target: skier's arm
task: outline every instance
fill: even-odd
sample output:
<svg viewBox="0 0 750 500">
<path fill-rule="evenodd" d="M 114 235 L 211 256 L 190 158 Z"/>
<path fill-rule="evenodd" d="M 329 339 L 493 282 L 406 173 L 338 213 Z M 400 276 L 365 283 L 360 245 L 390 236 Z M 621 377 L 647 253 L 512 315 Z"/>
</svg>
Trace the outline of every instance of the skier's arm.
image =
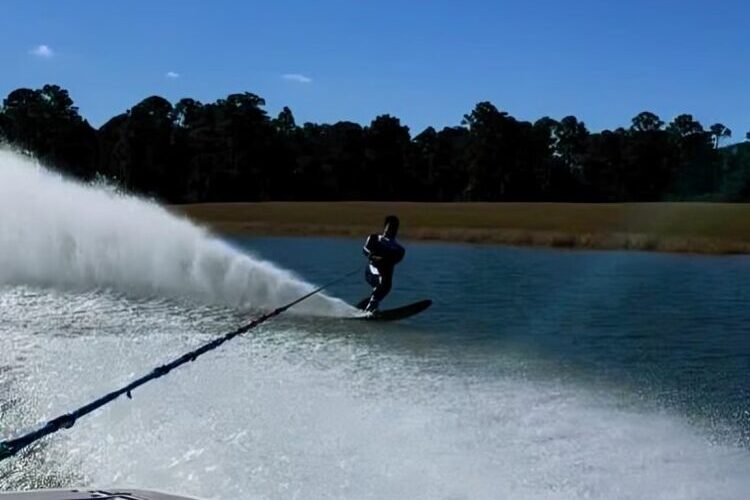
<svg viewBox="0 0 750 500">
<path fill-rule="evenodd" d="M 368 257 L 369 260 L 376 261 L 381 260 L 381 257 L 375 254 L 377 239 L 377 235 L 373 234 L 368 237 L 364 246 L 363 247 L 363 251 L 364 255 Z"/>
</svg>

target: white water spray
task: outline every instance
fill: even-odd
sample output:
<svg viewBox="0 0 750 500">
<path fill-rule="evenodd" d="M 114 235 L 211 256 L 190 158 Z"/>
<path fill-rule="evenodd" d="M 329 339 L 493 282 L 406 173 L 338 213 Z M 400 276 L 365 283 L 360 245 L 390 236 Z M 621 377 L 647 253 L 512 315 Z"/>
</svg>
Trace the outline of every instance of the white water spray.
<svg viewBox="0 0 750 500">
<path fill-rule="evenodd" d="M 107 288 L 134 295 L 182 297 L 239 308 L 267 308 L 281 305 L 311 291 L 313 287 L 269 263 L 242 253 L 185 219 L 179 218 L 154 203 L 102 187 L 85 186 L 67 179 L 40 166 L 30 159 L 6 150 L 0 150 L 0 284 L 26 284 L 71 289 Z M 344 315 L 351 313 L 351 307 L 338 300 L 320 294 L 297 306 L 295 310 L 324 315 Z"/>
</svg>

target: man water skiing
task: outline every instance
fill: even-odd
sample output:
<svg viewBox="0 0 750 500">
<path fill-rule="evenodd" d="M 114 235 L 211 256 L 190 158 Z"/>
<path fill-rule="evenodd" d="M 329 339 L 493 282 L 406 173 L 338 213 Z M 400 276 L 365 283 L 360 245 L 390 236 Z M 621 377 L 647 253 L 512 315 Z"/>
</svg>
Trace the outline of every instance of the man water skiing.
<svg viewBox="0 0 750 500">
<path fill-rule="evenodd" d="M 373 288 L 371 297 L 362 301 L 360 307 L 371 313 L 377 312 L 379 304 L 390 291 L 392 286 L 392 279 L 395 265 L 403 259 L 405 252 L 404 248 L 395 240 L 399 227 L 399 220 L 395 215 L 390 215 L 385 218 L 383 235 L 372 234 L 367 238 L 363 251 L 369 261 L 365 274 L 366 280 Z"/>
</svg>

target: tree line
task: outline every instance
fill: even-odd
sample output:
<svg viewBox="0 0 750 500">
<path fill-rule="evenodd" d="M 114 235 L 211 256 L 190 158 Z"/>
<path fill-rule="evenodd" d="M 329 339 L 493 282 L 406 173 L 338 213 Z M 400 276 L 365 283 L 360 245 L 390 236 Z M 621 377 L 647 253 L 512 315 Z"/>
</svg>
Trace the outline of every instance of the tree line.
<svg viewBox="0 0 750 500">
<path fill-rule="evenodd" d="M 430 127 L 413 136 L 396 116 L 379 115 L 367 126 L 345 121 L 332 124 L 298 123 L 287 106 L 274 119 L 264 110 L 265 100 L 252 93 L 233 94 L 209 104 L 186 98 L 174 104 L 159 96 L 149 97 L 95 129 L 82 117 L 67 91 L 54 84 L 38 89 L 16 89 L 5 98 L 0 109 L 0 140 L 75 178 L 87 181 L 103 177 L 126 189 L 170 203 L 287 200 L 532 201 L 606 202 L 683 200 L 750 201 L 750 143 L 721 147 L 732 131 L 718 123 L 706 128 L 689 114 L 681 114 L 668 123 L 646 110 L 633 118 L 629 127 L 592 133 L 575 115 L 557 120 L 547 117 L 531 122 L 519 120 L 488 102 L 479 102 L 459 125 L 438 130 Z"/>
</svg>

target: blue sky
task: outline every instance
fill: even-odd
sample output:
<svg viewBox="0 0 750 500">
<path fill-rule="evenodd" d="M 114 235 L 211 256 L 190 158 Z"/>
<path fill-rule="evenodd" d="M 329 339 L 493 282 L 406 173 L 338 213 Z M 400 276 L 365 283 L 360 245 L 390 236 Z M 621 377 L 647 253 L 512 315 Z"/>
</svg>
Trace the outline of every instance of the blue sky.
<svg viewBox="0 0 750 500">
<path fill-rule="evenodd" d="M 581 1 L 329 1 L 325 0 L 244 2 L 215 1 L 51 1 L 3 0 L 0 4 L 0 96 L 13 89 L 55 83 L 69 89 L 82 114 L 96 126 L 154 93 L 174 101 L 187 96 L 208 102 L 235 92 L 250 91 L 264 97 L 272 115 L 288 104 L 299 122 L 350 120 L 365 124 L 382 112 L 396 115 L 416 133 L 428 126 L 457 125 L 478 101 L 489 100 L 518 118 L 532 121 L 546 115 L 556 118 L 575 113 L 592 131 L 628 125 L 631 117 L 643 110 L 651 110 L 667 121 L 681 112 L 690 112 L 706 126 L 720 120 L 741 140 L 750 128 L 750 1 L 631 0 L 627 2 Z"/>
</svg>

